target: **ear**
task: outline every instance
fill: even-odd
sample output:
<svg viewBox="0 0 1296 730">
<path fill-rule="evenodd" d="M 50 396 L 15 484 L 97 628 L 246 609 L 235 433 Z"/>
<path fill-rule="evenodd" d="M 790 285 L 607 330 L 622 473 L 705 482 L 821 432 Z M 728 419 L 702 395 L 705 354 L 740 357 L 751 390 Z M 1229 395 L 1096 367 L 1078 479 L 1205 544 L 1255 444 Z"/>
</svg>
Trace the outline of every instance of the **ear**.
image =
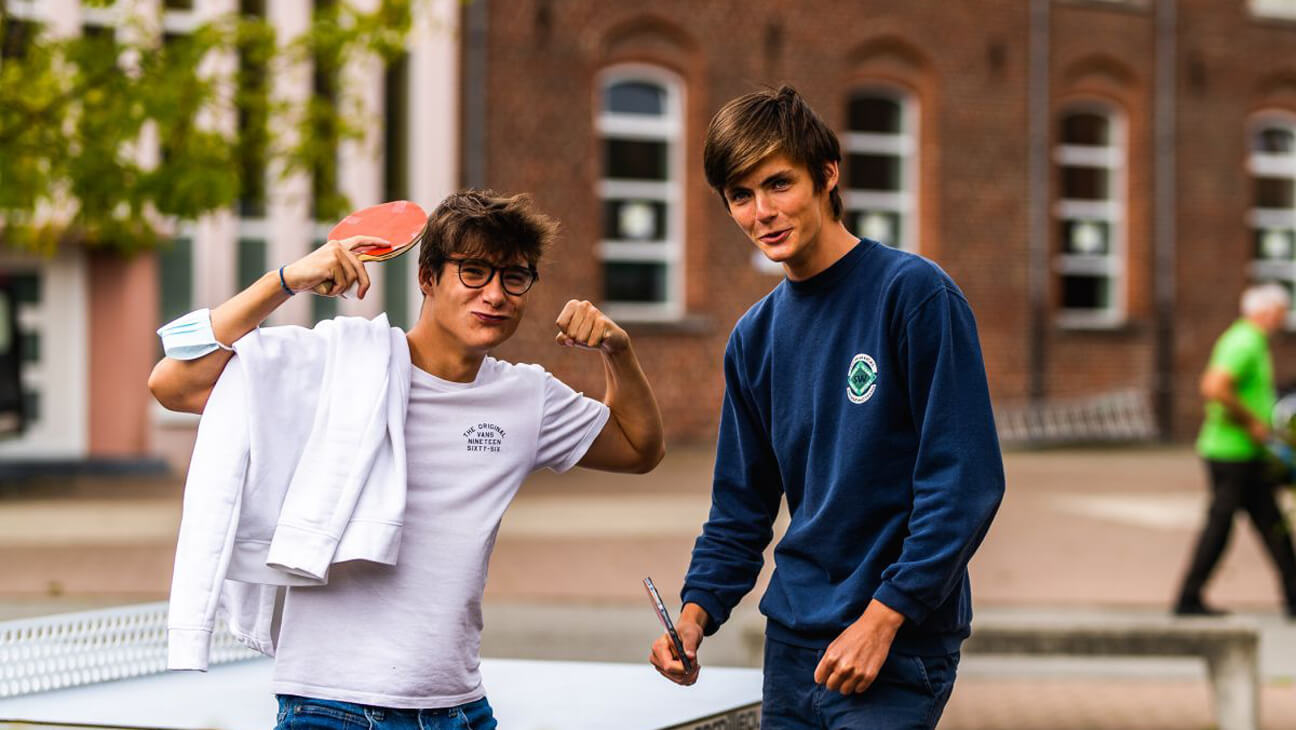
<svg viewBox="0 0 1296 730">
<path fill-rule="evenodd" d="M 830 161 L 825 164 L 825 178 L 824 191 L 830 191 L 839 184 L 839 163 L 836 161 Z"/>
<path fill-rule="evenodd" d="M 420 290 L 425 296 L 431 295 L 435 285 L 434 273 L 432 267 L 423 267 L 419 269 L 418 278 L 418 282 Z"/>
</svg>

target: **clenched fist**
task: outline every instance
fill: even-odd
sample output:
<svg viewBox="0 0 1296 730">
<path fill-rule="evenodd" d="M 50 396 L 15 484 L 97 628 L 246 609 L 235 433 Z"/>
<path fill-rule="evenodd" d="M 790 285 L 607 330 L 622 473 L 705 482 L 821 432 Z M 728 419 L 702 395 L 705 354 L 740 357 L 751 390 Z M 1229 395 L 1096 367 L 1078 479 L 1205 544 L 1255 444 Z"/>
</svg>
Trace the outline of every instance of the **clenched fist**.
<svg viewBox="0 0 1296 730">
<path fill-rule="evenodd" d="M 587 300 L 570 300 L 565 305 L 556 321 L 559 331 L 554 340 L 560 345 L 602 350 L 610 355 L 623 351 L 629 347 L 630 342 L 628 334 L 611 319 Z"/>
</svg>

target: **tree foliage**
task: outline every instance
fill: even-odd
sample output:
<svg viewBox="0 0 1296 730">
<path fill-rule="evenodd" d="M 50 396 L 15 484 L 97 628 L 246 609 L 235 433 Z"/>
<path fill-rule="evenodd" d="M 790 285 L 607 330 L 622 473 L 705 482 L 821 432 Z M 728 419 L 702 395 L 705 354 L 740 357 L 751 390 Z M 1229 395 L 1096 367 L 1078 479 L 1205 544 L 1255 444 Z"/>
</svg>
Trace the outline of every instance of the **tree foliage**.
<svg viewBox="0 0 1296 730">
<path fill-rule="evenodd" d="M 375 54 L 388 61 L 402 52 L 410 27 L 410 0 L 382 0 L 377 10 L 364 13 L 343 1 L 317 2 L 308 31 L 294 39 L 280 39 L 265 18 L 243 13 L 215 19 L 181 35 L 162 34 L 155 20 L 124 18 L 116 28 L 93 29 L 76 37 L 56 38 L 43 27 L 5 12 L 0 0 L 0 247 L 50 254 L 67 243 L 128 253 L 153 248 L 175 221 L 192 220 L 219 209 L 241 208 L 245 214 L 264 214 L 265 185 L 261 171 L 306 172 L 323 184 L 314 192 L 315 217 L 333 218 L 345 211 L 348 201 L 336 191 L 336 153 L 341 140 L 362 138 L 374 124 L 359 113 L 358 101 L 338 82 L 342 67 L 359 54 Z M 314 91 L 303 104 L 271 97 L 272 78 L 300 64 L 313 67 Z M 222 73 L 220 59 L 238 59 Z M 157 153 L 140 152 L 155 139 Z"/>
</svg>

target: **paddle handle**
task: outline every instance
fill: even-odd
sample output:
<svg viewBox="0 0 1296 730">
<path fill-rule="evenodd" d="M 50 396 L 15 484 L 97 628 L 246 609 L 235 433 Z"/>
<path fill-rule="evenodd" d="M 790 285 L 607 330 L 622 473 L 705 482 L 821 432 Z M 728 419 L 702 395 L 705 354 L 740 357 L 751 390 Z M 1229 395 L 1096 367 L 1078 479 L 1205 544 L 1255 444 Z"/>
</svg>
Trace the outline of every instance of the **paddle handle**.
<svg viewBox="0 0 1296 730">
<path fill-rule="evenodd" d="M 356 297 L 359 283 L 357 280 L 347 289 L 337 296 L 343 299 L 351 299 Z M 332 281 L 325 281 L 315 286 L 312 291 L 316 294 L 324 296 L 332 286 Z"/>
</svg>

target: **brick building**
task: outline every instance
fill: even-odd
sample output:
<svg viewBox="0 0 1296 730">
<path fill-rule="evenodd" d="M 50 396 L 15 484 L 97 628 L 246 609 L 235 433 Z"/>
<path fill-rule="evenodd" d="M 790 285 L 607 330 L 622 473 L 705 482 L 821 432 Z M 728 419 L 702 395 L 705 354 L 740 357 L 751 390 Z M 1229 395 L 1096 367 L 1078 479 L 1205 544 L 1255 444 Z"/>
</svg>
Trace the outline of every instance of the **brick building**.
<svg viewBox="0 0 1296 730">
<path fill-rule="evenodd" d="M 718 361 L 729 329 L 744 310 L 779 281 L 733 224 L 702 176 L 701 149 L 707 121 L 722 102 L 762 84 L 792 83 L 841 136 L 848 228 L 934 259 L 960 283 L 977 312 L 994 399 L 1001 409 L 1130 389 L 1141 391 L 1177 439 L 1192 435 L 1201 408 L 1195 385 L 1214 338 L 1236 316 L 1238 295 L 1249 280 L 1293 281 L 1296 90 L 1296 3 L 1279 0 L 1061 0 L 891 3 L 880 1 L 728 4 L 665 0 L 651 4 L 597 0 L 478 1 L 465 10 L 464 77 L 465 130 L 480 124 L 481 135 L 464 137 L 466 183 L 529 191 L 564 222 L 566 234 L 532 303 L 533 317 L 506 355 L 550 362 L 561 375 L 597 391 L 599 371 L 582 366 L 578 354 L 547 353 L 547 317 L 569 294 L 602 302 L 629 325 L 675 438 L 705 438 L 713 433 L 722 384 Z M 1280 379 L 1296 375 L 1296 339 L 1280 335 L 1275 352 Z"/>
<path fill-rule="evenodd" d="M 704 441 L 713 437 L 722 387 L 720 357 L 731 325 L 780 278 L 735 227 L 702 176 L 701 148 L 707 121 L 723 102 L 762 84 L 794 84 L 838 131 L 844 147 L 843 190 L 850 229 L 934 259 L 960 283 L 977 313 L 993 396 L 1001 413 L 1123 390 L 1140 392 L 1168 435 L 1190 438 L 1200 417 L 1196 381 L 1215 336 L 1236 316 L 1238 295 L 1249 280 L 1296 280 L 1296 0 L 1048 0 L 720 2 L 593 0 L 472 0 L 430 0 L 438 16 L 397 68 L 366 70 L 365 104 L 382 122 L 373 150 L 340 149 L 340 185 L 356 205 L 407 195 L 430 207 L 450 189 L 469 185 L 530 192 L 565 228 L 531 296 L 529 320 L 500 356 L 542 363 L 579 388 L 601 393 L 602 373 L 592 355 L 552 346 L 552 320 L 568 297 L 594 300 L 627 326 L 660 399 L 672 441 Z M 89 460 L 187 456 L 194 420 L 163 413 L 149 399 L 143 383 L 157 351 L 152 329 L 177 312 L 222 301 L 257 274 L 308 249 L 328 221 L 313 221 L 303 205 L 313 181 L 268 177 L 266 202 L 181 227 L 177 247 L 125 263 L 69 252 L 49 262 L 0 253 L 0 269 L 27 279 L 18 317 L 36 355 L 24 378 L 40 414 L 24 439 L 0 443 L 0 464 L 28 459 Z M 341 304 L 299 297 L 271 321 L 306 324 L 337 312 L 367 315 L 386 308 L 397 322 L 410 323 L 419 303 L 411 266 L 387 264 L 367 302 Z M 289 36 L 311 12 L 306 0 L 165 0 L 158 3 L 168 33 L 225 11 L 262 12 Z M 8 0 L 9 10 L 66 34 L 114 22 L 111 10 L 83 7 L 78 0 Z M 1274 347 L 1280 380 L 1296 377 L 1296 339 L 1285 333 Z M 274 79 L 285 95 L 311 94 L 308 82 Z"/>
</svg>

